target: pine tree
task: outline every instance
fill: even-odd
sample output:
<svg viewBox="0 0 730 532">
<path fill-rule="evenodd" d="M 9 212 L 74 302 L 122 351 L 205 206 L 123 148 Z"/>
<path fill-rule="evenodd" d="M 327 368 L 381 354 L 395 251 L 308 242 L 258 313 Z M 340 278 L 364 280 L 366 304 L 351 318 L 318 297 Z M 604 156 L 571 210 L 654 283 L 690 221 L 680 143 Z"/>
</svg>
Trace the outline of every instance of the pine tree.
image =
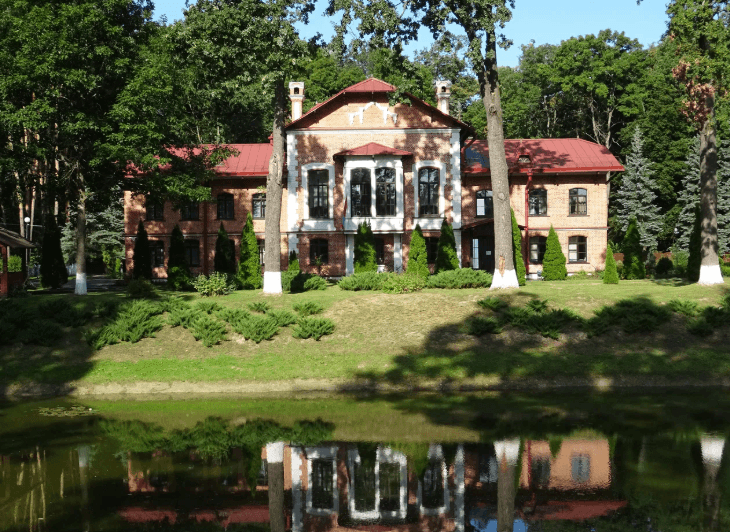
<svg viewBox="0 0 730 532">
<path fill-rule="evenodd" d="M 557 234 L 551 224 L 549 233 L 546 242 L 546 248 L 543 260 L 543 265 L 542 276 L 545 281 L 557 280 L 565 280 L 567 276 L 566 259 L 563 253 Z"/>
<path fill-rule="evenodd" d="M 522 254 L 522 237 L 513 209 L 511 209 L 513 244 L 513 249 L 517 278 L 520 286 L 524 286 L 526 283 L 526 269 L 524 260 Z"/>
<path fill-rule="evenodd" d="M 426 243 L 421 230 L 420 225 L 416 225 L 412 233 L 411 238 L 406 269 L 406 274 L 417 275 L 425 279 L 430 273 L 428 268 Z"/>
<path fill-rule="evenodd" d="M 608 243 L 607 247 L 605 265 L 603 281 L 604 284 L 619 284 L 619 279 L 616 264 L 613 254 L 612 244 Z"/>
<path fill-rule="evenodd" d="M 678 196 L 677 203 L 680 207 L 680 211 L 677 222 L 676 229 L 676 244 L 679 249 L 685 251 L 689 251 L 689 241 L 695 221 L 695 209 L 699 203 L 700 164 L 699 147 L 699 137 L 697 137 L 694 142 L 685 162 L 686 173 L 682 179 L 682 185 Z"/>
<path fill-rule="evenodd" d="M 646 276 L 645 264 L 643 254 L 643 248 L 641 244 L 636 218 L 632 217 L 630 221 L 622 243 L 622 251 L 624 255 L 622 275 L 624 279 L 644 279 Z"/>
<path fill-rule="evenodd" d="M 215 246 L 214 267 L 215 271 L 223 273 L 232 274 L 236 274 L 235 252 L 235 248 L 230 240 L 226 231 L 221 222 Z"/>
<path fill-rule="evenodd" d="M 358 225 L 354 240 L 354 273 L 359 273 L 373 271 L 377 271 L 378 267 L 376 257 L 374 237 L 370 225 L 364 222 Z"/>
<path fill-rule="evenodd" d="M 695 219 L 689 241 L 689 256 L 687 266 L 687 279 L 691 282 L 697 282 L 700 276 L 701 264 L 702 259 L 701 252 L 702 241 L 701 228 L 701 217 L 700 206 L 698 202 L 695 211 Z"/>
<path fill-rule="evenodd" d="M 49 215 L 47 219 L 46 224 L 41 251 L 41 265 L 40 269 L 41 285 L 46 288 L 58 288 L 67 282 L 68 278 L 68 273 L 64 261 L 61 245 L 61 233 L 56 223 L 54 215 Z"/>
<path fill-rule="evenodd" d="M 170 242 L 167 272 L 167 286 L 174 290 L 183 290 L 189 288 L 191 285 L 192 278 L 186 256 L 185 249 L 184 237 L 179 225 L 176 224 L 173 229 Z"/>
<path fill-rule="evenodd" d="M 654 191 L 654 173 L 651 167 L 652 163 L 643 156 L 643 137 L 638 127 L 634 131 L 630 153 L 627 158 L 621 184 L 616 194 L 617 205 L 616 216 L 620 229 L 626 232 L 631 216 L 636 217 L 641 244 L 645 249 L 652 250 L 657 248 L 657 237 L 662 227 L 660 209 L 655 201 L 657 196 Z"/>
<path fill-rule="evenodd" d="M 262 278 L 258 244 L 253 227 L 253 220 L 250 211 L 247 216 L 247 220 L 242 232 L 240 249 L 240 253 L 237 276 L 241 286 L 245 289 L 260 289 L 264 283 Z"/>
<path fill-rule="evenodd" d="M 140 219 L 135 241 L 133 256 L 133 279 L 152 279 L 152 268 L 150 247 L 147 233 L 141 220 Z"/>
<path fill-rule="evenodd" d="M 437 254 L 434 273 L 438 273 L 442 271 L 459 269 L 459 261 L 456 249 L 456 244 L 452 226 L 444 219 L 442 223 L 440 236 L 438 242 Z"/>
</svg>

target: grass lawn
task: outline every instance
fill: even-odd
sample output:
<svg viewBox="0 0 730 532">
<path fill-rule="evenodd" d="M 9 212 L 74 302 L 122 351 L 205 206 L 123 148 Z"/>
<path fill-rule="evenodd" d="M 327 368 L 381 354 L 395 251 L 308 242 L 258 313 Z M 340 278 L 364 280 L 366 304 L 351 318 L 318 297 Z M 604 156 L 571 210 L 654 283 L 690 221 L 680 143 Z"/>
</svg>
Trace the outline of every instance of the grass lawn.
<svg viewBox="0 0 730 532">
<path fill-rule="evenodd" d="M 704 287 L 677 282 L 623 281 L 618 285 L 605 285 L 592 279 L 561 282 L 532 282 L 522 289 L 492 293 L 484 289 L 445 290 L 431 289 L 404 295 L 391 295 L 378 292 L 345 292 L 334 286 L 322 291 L 266 297 L 255 291 L 240 291 L 214 300 L 222 306 L 245 309 L 251 302 L 266 301 L 272 308 L 291 310 L 295 303 L 315 300 L 326 308 L 322 315 L 335 323 L 334 333 L 318 341 L 293 338 L 291 326 L 282 328 L 273 339 L 256 344 L 229 330 L 228 339 L 210 349 L 197 342 L 188 329 L 166 325 L 153 336 L 132 344 L 124 342 L 93 351 L 82 338 L 84 327 L 65 327 L 63 337 L 50 348 L 23 343 L 0 346 L 0 387 L 26 382 L 93 384 L 155 382 L 179 382 L 199 383 L 316 380 L 346 384 L 372 381 L 415 384 L 448 381 L 478 385 L 533 378 L 561 378 L 632 377 L 640 380 L 646 376 L 664 377 L 679 382 L 686 379 L 730 378 L 729 319 L 714 328 L 712 334 L 700 336 L 688 332 L 684 314 L 667 312 L 667 302 L 678 299 L 697 302 L 699 308 L 720 305 L 730 286 Z M 567 308 L 588 319 L 598 310 L 622 300 L 643 301 L 650 309 L 657 308 L 670 315 L 656 330 L 629 333 L 615 326 L 592 338 L 579 326 L 568 327 L 554 340 L 507 325 L 500 334 L 467 335 L 470 318 L 494 315 L 476 302 L 494 294 L 513 307 L 522 307 L 532 299 L 546 300 L 551 308 Z M 20 301 L 33 307 L 53 298 L 68 298 L 74 305 L 91 306 L 108 299 L 126 299 L 120 294 L 95 294 L 83 297 L 39 295 Z M 194 305 L 200 299 L 194 294 L 183 294 Z M 644 315 L 626 316 L 640 325 Z"/>
</svg>

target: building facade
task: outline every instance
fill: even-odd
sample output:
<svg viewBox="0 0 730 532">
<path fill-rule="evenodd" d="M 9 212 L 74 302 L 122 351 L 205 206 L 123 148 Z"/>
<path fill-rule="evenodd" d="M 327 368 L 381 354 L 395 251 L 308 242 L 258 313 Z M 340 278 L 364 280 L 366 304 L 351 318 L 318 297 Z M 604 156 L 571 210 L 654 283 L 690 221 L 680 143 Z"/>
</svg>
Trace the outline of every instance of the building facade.
<svg viewBox="0 0 730 532">
<path fill-rule="evenodd" d="M 289 252 L 296 251 L 303 270 L 336 278 L 354 271 L 354 236 L 359 223 L 369 223 L 375 236 L 377 260 L 384 271 L 402 271 L 406 265 L 411 234 L 418 224 L 426 239 L 431 264 L 435 259 L 437 240 L 444 220 L 453 226 L 461 266 L 494 271 L 494 231 L 487 142 L 475 140 L 471 127 L 449 115 L 450 82 L 436 82 L 438 108 L 410 95 L 408 103 L 389 103 L 395 87 L 372 77 L 346 89 L 302 115 L 304 83 L 291 82 L 292 120 L 286 127 L 286 186 L 283 196 L 280 229 L 282 237 L 281 267 L 286 269 Z M 607 173 L 624 169 L 603 146 L 577 139 L 505 140 L 510 176 L 510 200 L 523 236 L 523 253 L 530 273 L 539 273 L 549 226 L 556 228 L 568 262 L 568 272 L 591 271 L 603 268 L 607 242 L 608 195 Z M 171 204 L 125 192 L 125 230 L 127 271 L 131 271 L 135 234 L 139 220 L 143 220 L 151 242 L 155 277 L 164 277 L 172 228 L 178 223 L 185 237 L 188 260 L 195 274 L 213 272 L 215 241 L 220 224 L 227 230 L 238 256 L 241 232 L 247 215 L 251 211 L 263 261 L 264 218 L 266 206 L 265 185 L 271 144 L 231 145 L 238 152 L 215 170 L 218 176 L 211 184 L 211 201 L 185 205 L 175 211 Z"/>
</svg>

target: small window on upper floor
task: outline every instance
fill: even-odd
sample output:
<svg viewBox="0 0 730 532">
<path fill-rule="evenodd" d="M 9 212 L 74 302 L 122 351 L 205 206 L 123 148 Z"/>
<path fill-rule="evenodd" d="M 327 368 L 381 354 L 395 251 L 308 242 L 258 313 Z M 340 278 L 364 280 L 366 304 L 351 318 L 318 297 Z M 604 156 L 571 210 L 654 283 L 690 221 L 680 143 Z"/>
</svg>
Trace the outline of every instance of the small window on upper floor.
<svg viewBox="0 0 730 532">
<path fill-rule="evenodd" d="M 217 196 L 217 212 L 219 220 L 234 220 L 234 196 L 229 193 L 222 193 Z"/>
<path fill-rule="evenodd" d="M 351 171 L 351 217 L 371 217 L 371 171 L 367 168 L 356 168 Z"/>
<path fill-rule="evenodd" d="M 569 215 L 587 215 L 587 190 L 582 188 L 575 188 L 569 190 Z"/>
<path fill-rule="evenodd" d="M 439 196 L 440 174 L 439 169 L 435 168 L 423 168 L 419 170 L 418 180 L 419 216 L 437 216 L 439 213 Z"/>
<path fill-rule="evenodd" d="M 199 202 L 195 200 L 191 200 L 182 204 L 180 208 L 181 220 L 199 220 Z"/>
<path fill-rule="evenodd" d="M 396 216 L 396 193 L 395 170 L 392 168 L 376 168 L 376 216 Z"/>
<path fill-rule="evenodd" d="M 265 219 L 266 213 L 266 194 L 264 193 L 253 194 L 252 205 L 252 217 L 255 219 Z"/>
<path fill-rule="evenodd" d="M 476 194 L 476 216 L 479 217 L 493 218 L 493 192 L 490 190 L 479 190 Z"/>
<path fill-rule="evenodd" d="M 146 220 L 151 221 L 160 221 L 164 220 L 164 202 L 152 196 L 147 196 L 145 200 Z"/>
<path fill-rule="evenodd" d="M 547 216 L 547 191 L 544 189 L 537 189 L 529 191 L 529 216 Z"/>
<path fill-rule="evenodd" d="M 309 211 L 309 219 L 329 219 L 329 206 L 328 202 L 329 190 L 329 174 L 328 170 L 310 170 L 308 173 Z"/>
</svg>

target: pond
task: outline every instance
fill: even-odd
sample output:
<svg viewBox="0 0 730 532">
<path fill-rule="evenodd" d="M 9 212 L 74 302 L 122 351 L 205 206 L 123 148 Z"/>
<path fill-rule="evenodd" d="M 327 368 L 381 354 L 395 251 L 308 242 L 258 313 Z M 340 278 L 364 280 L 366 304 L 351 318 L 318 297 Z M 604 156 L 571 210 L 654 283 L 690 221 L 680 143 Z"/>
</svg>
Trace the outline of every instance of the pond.
<svg viewBox="0 0 730 532">
<path fill-rule="evenodd" d="M 349 530 L 482 532 L 487 531 L 653 531 L 728 530 L 730 518 L 730 465 L 725 444 L 730 427 L 730 396 L 727 392 L 615 394 L 584 391 L 557 395 L 537 393 L 329 397 L 312 395 L 278 398 L 189 398 L 185 400 L 54 400 L 0 404 L 0 530 L 79 531 L 131 530 L 344 532 Z"/>
</svg>

